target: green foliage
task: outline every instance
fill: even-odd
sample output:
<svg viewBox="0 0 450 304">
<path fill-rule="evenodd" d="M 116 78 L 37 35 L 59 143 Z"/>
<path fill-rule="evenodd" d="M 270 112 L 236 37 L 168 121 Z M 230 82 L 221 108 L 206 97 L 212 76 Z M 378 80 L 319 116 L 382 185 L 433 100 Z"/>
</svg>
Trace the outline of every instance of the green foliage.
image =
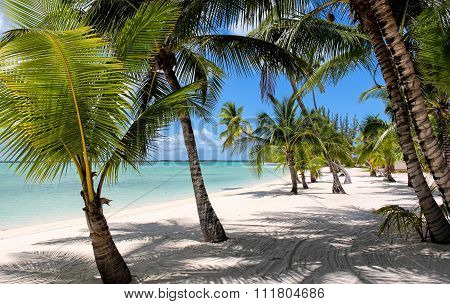
<svg viewBox="0 0 450 304">
<path fill-rule="evenodd" d="M 218 116 L 220 119 L 218 124 L 226 126 L 226 130 L 220 133 L 220 137 L 223 141 L 223 151 L 227 148 L 231 148 L 233 145 L 235 140 L 241 136 L 245 133 L 249 134 L 252 133 L 250 123 L 243 119 L 243 107 L 236 108 L 235 104 L 231 102 L 226 102 L 222 107 L 220 112 Z"/>
<path fill-rule="evenodd" d="M 368 116 L 361 124 L 359 142 L 357 146 L 358 159 L 357 163 L 361 164 L 364 162 L 368 162 L 371 168 L 373 169 L 382 167 L 389 170 L 394 168 L 396 162 L 402 159 L 402 155 L 400 146 L 393 122 L 389 124 L 376 116 Z"/>
<path fill-rule="evenodd" d="M 156 54 L 160 44 L 170 32 L 170 24 L 176 20 L 176 9 L 160 2 L 152 2 L 137 18 L 153 20 L 132 28 L 133 22 L 129 23 L 122 34 L 131 37 L 135 49 L 128 46 L 117 54 L 111 43 L 102 38 L 91 28 L 84 25 L 81 12 L 70 5 L 70 1 L 42 1 L 23 0 L 3 2 L 7 13 L 14 23 L 23 27 L 4 34 L 0 54 L 0 129 L 4 130 L 0 138 L 2 153 L 8 161 L 17 162 L 16 170 L 32 180 L 41 181 L 54 178 L 64 173 L 70 164 L 74 164 L 83 183 L 87 181 L 90 195 L 94 192 L 90 173 L 92 168 L 100 174 L 99 190 L 105 178 L 112 181 L 117 178 L 120 164 L 136 167 L 146 156 L 152 139 L 158 135 L 158 131 L 176 118 L 179 112 L 186 109 L 186 101 L 198 102 L 197 93 L 203 84 L 197 82 L 174 94 L 161 94 L 164 89 L 151 91 L 158 92 L 157 99 L 146 99 L 146 105 L 139 104 L 143 99 L 140 86 L 136 86 L 133 70 L 127 69 L 136 62 L 136 54 L 145 53 L 149 60 Z M 162 24 L 169 28 L 159 30 Z M 139 47 L 146 43 L 145 48 Z"/>
<path fill-rule="evenodd" d="M 416 46 L 417 56 L 416 60 L 418 64 L 419 71 L 425 83 L 433 86 L 442 92 L 450 94 L 450 71 L 448 67 L 450 66 L 450 1 L 444 0 L 437 3 L 423 11 L 414 21 L 412 25 L 410 34 L 414 40 Z"/>
<path fill-rule="evenodd" d="M 88 27 L 74 30 L 58 32 L 42 30 L 33 30 L 10 42 L 0 50 L 0 78 L 3 93 L 0 99 L 0 127 L 8 130 L 9 135 L 1 138 L 2 150 L 6 159 L 19 162 L 17 169 L 22 173 L 28 170 L 28 177 L 40 181 L 50 178 L 62 173 L 68 164 L 75 155 L 83 155 L 83 141 L 87 144 L 90 161 L 97 165 L 107 160 L 110 152 L 120 145 L 120 134 L 127 124 L 127 113 L 130 109 L 129 103 L 121 97 L 125 90 L 125 81 L 122 64 L 115 59 L 108 50 L 104 41 L 94 36 Z M 7 95 L 15 97 L 10 99 Z"/>
<path fill-rule="evenodd" d="M 380 226 L 378 231 L 378 235 L 398 235 L 401 237 L 408 237 L 411 233 L 415 233 L 419 236 L 422 241 L 426 241 L 426 231 L 424 231 L 426 224 L 425 220 L 420 212 L 420 208 L 416 208 L 414 211 L 408 210 L 397 205 L 389 205 L 374 211 L 374 213 L 383 217 L 384 217 L 383 221 Z"/>
</svg>

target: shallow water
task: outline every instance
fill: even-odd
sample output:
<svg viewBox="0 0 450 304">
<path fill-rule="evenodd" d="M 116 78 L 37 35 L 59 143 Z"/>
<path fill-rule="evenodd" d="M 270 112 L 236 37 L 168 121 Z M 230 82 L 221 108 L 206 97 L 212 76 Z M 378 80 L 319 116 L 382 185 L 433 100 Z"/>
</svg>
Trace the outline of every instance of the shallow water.
<svg viewBox="0 0 450 304">
<path fill-rule="evenodd" d="M 80 194 L 80 180 L 74 171 L 69 171 L 63 179 L 41 184 L 34 184 L 26 183 L 24 177 L 15 174 L 8 164 L 0 163 L 0 228 L 4 229 L 11 227 L 39 224 L 82 216 L 83 203 Z M 139 172 L 131 170 L 121 173 L 117 184 L 105 186 L 101 195 L 113 200 L 111 204 L 111 211 L 125 207 L 133 208 L 185 198 L 193 195 L 188 162 L 159 162 L 141 166 Z M 265 166 L 265 173 L 259 179 L 247 162 L 202 162 L 202 169 L 208 193 L 250 186 L 261 181 L 271 181 L 282 172 L 274 172 L 275 166 Z"/>
</svg>

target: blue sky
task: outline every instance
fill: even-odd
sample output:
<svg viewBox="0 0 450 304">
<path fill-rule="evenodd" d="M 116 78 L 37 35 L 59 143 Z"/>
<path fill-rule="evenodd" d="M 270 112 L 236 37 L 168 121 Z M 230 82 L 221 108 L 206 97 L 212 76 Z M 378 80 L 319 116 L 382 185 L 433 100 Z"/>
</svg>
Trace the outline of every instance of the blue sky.
<svg viewBox="0 0 450 304">
<path fill-rule="evenodd" d="M 317 92 L 316 97 L 319 106 L 323 106 L 330 109 L 334 113 L 344 114 L 348 113 L 351 119 L 355 114 L 359 120 L 370 114 L 380 114 L 383 118 L 384 106 L 380 100 L 370 100 L 364 103 L 358 103 L 359 94 L 374 85 L 372 77 L 367 71 L 359 70 L 351 73 L 335 86 L 328 86 L 323 94 Z M 270 106 L 261 100 L 259 86 L 259 75 L 248 78 L 230 76 L 225 81 L 222 95 L 217 105 L 214 115 L 216 116 L 224 102 L 233 101 L 239 106 L 244 106 L 246 118 L 253 118 L 262 111 L 270 112 Z M 232 155 L 226 152 L 222 152 L 218 135 L 223 129 L 221 126 L 217 127 L 216 122 L 207 123 L 194 118 L 193 122 L 195 131 L 197 135 L 197 142 L 200 158 L 208 160 L 214 159 L 227 160 L 237 160 L 246 159 L 246 155 Z M 168 137 L 160 144 L 161 148 L 157 159 L 183 160 L 187 159 L 182 138 L 180 124 L 176 123 L 166 131 Z M 285 79 L 281 79 L 277 82 L 276 97 L 280 99 L 293 93 L 289 83 Z M 0 11 L 0 32 L 8 29 L 9 25 L 4 15 Z M 249 29 L 237 27 L 230 30 L 234 34 L 245 34 Z M 312 99 L 310 95 L 305 97 L 305 102 L 308 107 L 312 107 Z M 378 83 L 382 83 L 382 79 L 378 79 Z"/>
</svg>

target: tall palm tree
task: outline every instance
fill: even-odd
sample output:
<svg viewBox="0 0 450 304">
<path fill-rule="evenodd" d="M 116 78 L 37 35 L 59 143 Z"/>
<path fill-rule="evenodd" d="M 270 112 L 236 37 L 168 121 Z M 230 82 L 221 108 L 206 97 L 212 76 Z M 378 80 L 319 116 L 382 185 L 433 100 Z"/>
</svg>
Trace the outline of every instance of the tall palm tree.
<svg viewBox="0 0 450 304">
<path fill-rule="evenodd" d="M 416 132 L 420 144 L 426 160 L 432 174 L 444 198 L 447 207 L 450 200 L 450 170 L 447 166 L 443 151 L 439 146 L 437 138 L 433 132 L 431 123 L 426 110 L 425 101 L 422 91 L 422 84 L 417 74 L 415 65 L 412 56 L 405 43 L 404 37 L 401 33 L 391 5 L 387 0 L 373 0 L 367 1 L 353 0 L 349 3 L 360 21 L 363 17 L 371 22 L 371 26 L 379 31 L 383 41 L 379 40 L 377 35 L 371 35 L 372 43 L 375 48 L 387 47 L 388 52 L 384 52 L 387 58 L 379 59 L 380 66 L 384 64 L 392 65 L 397 74 L 396 82 L 402 87 Z M 365 32 L 370 31 L 369 27 L 363 25 Z"/>
<path fill-rule="evenodd" d="M 281 48 L 269 43 L 253 38 L 217 34 L 217 28 L 228 25 L 232 22 L 236 22 L 242 14 L 249 13 L 259 16 L 263 13 L 262 6 L 271 7 L 269 3 L 263 4 L 236 0 L 231 2 L 223 0 L 218 1 L 204 0 L 197 1 L 187 0 L 174 1 L 180 5 L 182 11 L 174 31 L 170 38 L 163 43 L 155 65 L 149 66 L 148 75 L 156 75 L 158 71 L 162 72 L 172 91 L 176 92 L 185 84 L 204 79 L 205 85 L 202 95 L 212 97 L 207 102 L 213 101 L 217 98 L 221 83 L 217 66 L 224 68 L 232 67 L 241 74 L 248 75 L 255 70 L 260 70 L 269 65 L 272 71 L 278 73 L 286 68 L 293 70 L 297 68 L 296 60 Z M 191 177 L 195 195 L 202 233 L 205 241 L 214 242 L 221 242 L 227 240 L 226 234 L 210 202 L 202 175 L 190 113 L 186 110 L 179 118 L 181 124 L 190 167 Z M 138 9 L 144 1 L 139 0 L 129 1 L 120 1 L 114 4 L 109 1 L 98 0 L 88 1 L 87 15 L 93 24 L 111 35 L 117 28 L 121 28 L 133 10 Z"/>
<path fill-rule="evenodd" d="M 412 183 L 415 191 L 419 199 L 419 203 L 427 220 L 431 233 L 431 237 L 434 242 L 442 243 L 446 243 L 450 242 L 450 226 L 433 197 L 430 189 L 424 177 L 420 163 L 416 153 L 410 127 L 410 119 L 400 88 L 400 83 L 397 76 L 396 68 L 391 57 L 391 53 L 385 44 L 382 33 L 373 16 L 370 15 L 371 10 L 359 2 L 352 1 L 353 8 L 358 12 L 357 17 L 360 21 L 364 29 L 370 36 L 374 47 L 375 53 L 380 64 L 381 70 L 386 83 L 387 90 L 395 117 L 396 128 L 409 175 L 412 179 Z"/>
<path fill-rule="evenodd" d="M 14 162 L 15 171 L 33 181 L 44 181 L 62 176 L 70 168 L 75 168 L 80 180 L 81 194 L 97 267 L 104 283 L 129 283 L 131 279 L 130 271 L 116 247 L 103 212 L 103 205 L 110 200 L 102 197 L 102 186 L 105 181 L 114 182 L 117 178 L 120 167 L 129 165 L 136 167 L 147 153 L 147 149 L 143 149 L 142 138 L 150 139 L 156 136 L 161 128 L 175 119 L 178 110 L 184 109 L 186 100 L 197 97 L 193 92 L 201 86 L 196 85 L 154 102 L 138 115 L 135 115 L 135 102 L 132 82 L 128 75 L 128 67 L 134 65 L 143 54 L 150 57 L 157 53 L 159 42 L 164 41 L 174 26 L 179 12 L 173 5 L 157 3 L 148 5 L 142 12 L 131 19 L 127 29 L 117 35 L 130 40 L 129 33 L 132 24 L 151 19 L 152 23 L 140 28 L 132 28 L 135 35 L 132 40 L 147 47 L 115 54 L 108 42 L 98 37 L 93 29 L 84 25 L 79 12 L 59 1 L 16 1 L 4 0 L 3 5 L 13 22 L 21 27 L 4 34 L 0 50 L 0 142 L 5 159 Z M 148 31 L 153 25 L 162 30 Z M 97 174 L 99 178 L 95 186 Z"/>
</svg>

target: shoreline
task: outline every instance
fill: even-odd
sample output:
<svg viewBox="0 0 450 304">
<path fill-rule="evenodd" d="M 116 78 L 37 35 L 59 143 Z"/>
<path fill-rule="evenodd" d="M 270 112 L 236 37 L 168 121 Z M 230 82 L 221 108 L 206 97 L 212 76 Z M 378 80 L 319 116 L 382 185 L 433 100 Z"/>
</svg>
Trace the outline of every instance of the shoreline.
<svg viewBox="0 0 450 304">
<path fill-rule="evenodd" d="M 331 194 L 332 176 L 324 170 L 322 179 L 318 183 L 310 184 L 309 190 L 299 189 L 299 195 L 289 195 L 290 185 L 288 177 L 250 186 L 244 185 L 235 189 L 210 193 L 211 201 L 229 238 L 226 242 L 215 244 L 203 242 L 198 223 L 198 217 L 194 197 L 122 211 L 119 215 L 105 213 L 116 246 L 129 266 L 136 283 L 348 283 L 450 283 L 450 276 L 446 270 L 450 268 L 450 246 L 422 242 L 413 235 L 407 239 L 395 237 L 377 237 L 377 231 L 381 218 L 373 214 L 371 210 L 390 204 L 413 206 L 417 201 L 414 191 L 406 186 L 406 174 L 393 174 L 399 183 L 389 183 L 380 177 L 369 177 L 366 171 L 359 169 L 348 169 L 352 177 L 353 184 L 343 185 L 348 195 Z M 0 283 L 101 283 L 94 261 L 87 227 L 83 217 L 76 220 L 20 228 L 3 232 L 0 244 Z"/>
<path fill-rule="evenodd" d="M 21 177 L 17 175 L 10 175 L 15 180 L 19 180 L 19 184 L 15 181 L 9 186 L 16 191 L 26 191 L 29 186 L 36 195 L 38 201 L 34 202 L 34 197 L 29 195 L 24 199 L 11 198 L 14 203 L 8 203 L 8 197 L 9 189 L 1 189 L 8 191 L 4 198 L 6 203 L 0 210 L 0 233 L 7 230 L 16 229 L 32 226 L 40 226 L 43 218 L 53 223 L 75 220 L 84 217 L 82 200 L 78 197 L 79 189 L 75 182 L 67 177 L 55 182 L 51 182 L 47 185 L 41 186 L 34 184 L 23 183 Z M 147 206 L 168 203 L 178 200 L 183 200 L 194 196 L 190 176 L 188 177 L 188 162 L 167 162 L 154 165 L 143 166 L 143 171 L 136 174 L 130 174 L 126 177 L 122 177 L 118 184 L 106 187 L 104 191 L 106 197 L 112 199 L 111 207 L 105 206 L 105 213 L 114 213 L 130 205 L 130 208 L 143 208 Z M 211 180 L 206 179 L 207 190 L 212 194 L 224 191 L 229 187 L 237 187 L 242 183 L 252 186 L 265 182 L 270 182 L 277 179 L 279 175 L 284 175 L 281 171 L 273 173 L 273 169 L 268 165 L 264 175 L 258 178 L 248 166 L 239 166 L 239 172 L 246 171 L 235 181 L 227 181 L 237 163 L 242 164 L 244 162 L 218 162 L 217 165 L 211 165 L 219 169 L 205 169 L 205 175 L 209 171 L 215 175 L 223 166 L 225 173 L 226 179 L 222 181 L 212 175 Z M 167 166 L 178 168 L 180 163 L 184 164 L 183 167 L 187 172 L 177 172 L 178 169 L 168 170 L 175 175 L 166 180 L 162 177 L 158 179 L 158 175 L 151 172 L 152 168 L 166 172 L 162 167 Z M 180 189 L 172 180 L 174 176 L 178 176 L 174 179 L 184 179 Z M 136 182 L 140 186 L 128 188 L 123 186 L 130 181 Z M 69 190 L 60 186 L 65 183 L 69 185 Z M 65 200 L 61 205 L 54 197 Z M 50 187 L 50 193 L 46 193 L 45 187 Z M 9 172 L 0 170 L 0 174 Z M 8 173 L 1 176 L 9 177 Z M 176 190 L 171 192 L 171 187 Z M 210 167 L 211 163 L 205 166 Z"/>
<path fill-rule="evenodd" d="M 82 206 L 80 206 L 80 214 L 76 217 L 51 221 L 45 224 L 32 224 L 21 227 L 9 227 L 0 229 L 0 240 L 7 239 L 13 237 L 19 237 L 29 233 L 30 231 L 36 231 L 30 234 L 37 234 L 57 229 L 62 229 L 78 225 L 86 224 L 83 212 L 82 211 Z M 112 210 L 108 212 L 108 206 L 104 207 L 104 213 L 108 222 L 112 218 L 120 212 L 122 216 L 126 217 L 144 212 L 149 212 L 155 210 L 160 210 L 169 207 L 175 207 L 180 206 L 187 202 L 191 202 L 195 205 L 195 199 L 193 194 L 184 198 L 157 203 L 146 203 L 146 206 L 141 206 L 126 208 L 123 207 L 118 210 Z M 215 191 L 209 194 L 210 200 L 212 200 L 217 196 L 233 193 L 238 190 L 223 190 L 219 191 Z M 261 183 L 256 182 L 245 188 L 250 189 L 257 186 L 271 185 L 281 178 L 277 177 L 272 180 Z M 289 178 L 288 174 L 281 177 L 284 178 Z"/>
</svg>

